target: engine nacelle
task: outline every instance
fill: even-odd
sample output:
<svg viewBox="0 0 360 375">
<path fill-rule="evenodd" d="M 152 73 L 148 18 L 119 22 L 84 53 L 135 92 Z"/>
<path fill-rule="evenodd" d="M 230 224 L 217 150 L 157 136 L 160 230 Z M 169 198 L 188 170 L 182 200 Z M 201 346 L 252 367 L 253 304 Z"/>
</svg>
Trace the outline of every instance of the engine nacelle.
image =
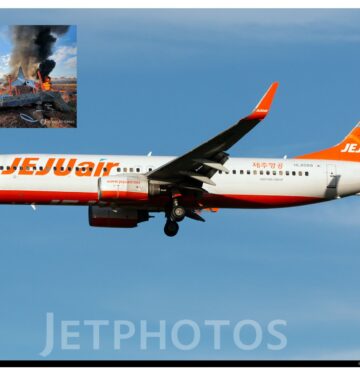
<svg viewBox="0 0 360 375">
<path fill-rule="evenodd" d="M 146 201 L 150 196 L 160 194 L 160 187 L 149 182 L 148 178 L 146 176 L 139 174 L 118 174 L 118 175 L 103 177 L 99 178 L 98 184 L 99 200 L 104 201 L 117 201 L 121 200 L 130 201 Z"/>
<path fill-rule="evenodd" d="M 107 207 L 89 206 L 89 222 L 90 226 L 99 227 L 127 228 L 136 227 L 140 222 L 149 221 L 149 215 L 148 211 L 139 210 L 133 209 L 120 208 L 114 209 Z"/>
</svg>

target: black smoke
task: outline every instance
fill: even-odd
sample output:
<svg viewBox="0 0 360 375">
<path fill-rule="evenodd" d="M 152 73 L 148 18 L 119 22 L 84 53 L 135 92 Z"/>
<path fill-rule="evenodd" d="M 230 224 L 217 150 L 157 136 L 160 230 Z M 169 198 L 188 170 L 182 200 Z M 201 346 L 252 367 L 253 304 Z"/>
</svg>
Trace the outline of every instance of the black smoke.
<svg viewBox="0 0 360 375">
<path fill-rule="evenodd" d="M 50 75 L 51 72 L 54 68 L 56 64 L 54 60 L 47 59 L 43 61 L 39 64 L 38 72 L 39 70 L 42 80 L 43 80 Z"/>
<path fill-rule="evenodd" d="M 14 47 L 11 55 L 10 64 L 13 69 L 14 74 L 21 65 L 27 78 L 35 78 L 39 64 L 46 61 L 53 61 L 47 59 L 53 54 L 53 47 L 58 37 L 68 32 L 69 26 L 57 25 L 40 25 L 34 26 L 25 25 L 21 26 L 11 26 L 12 39 Z M 44 66 L 50 66 L 47 62 Z"/>
</svg>

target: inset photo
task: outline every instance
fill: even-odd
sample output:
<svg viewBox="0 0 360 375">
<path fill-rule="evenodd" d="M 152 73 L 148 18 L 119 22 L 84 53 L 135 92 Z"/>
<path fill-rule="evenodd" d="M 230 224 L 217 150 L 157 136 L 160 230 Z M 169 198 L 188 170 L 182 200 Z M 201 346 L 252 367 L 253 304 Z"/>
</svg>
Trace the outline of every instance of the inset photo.
<svg viewBox="0 0 360 375">
<path fill-rule="evenodd" d="M 0 26 L 0 128 L 77 128 L 77 61 L 76 26 L 64 25 L 18 25 Z"/>
</svg>

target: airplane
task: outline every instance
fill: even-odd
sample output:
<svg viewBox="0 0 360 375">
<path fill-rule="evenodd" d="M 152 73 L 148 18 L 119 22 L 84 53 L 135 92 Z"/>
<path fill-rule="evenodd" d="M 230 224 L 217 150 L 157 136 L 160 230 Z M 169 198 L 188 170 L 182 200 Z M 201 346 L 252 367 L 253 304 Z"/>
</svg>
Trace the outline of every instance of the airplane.
<svg viewBox="0 0 360 375">
<path fill-rule="evenodd" d="M 179 157 L 151 156 L 71 155 L 16 154 L 0 156 L 0 204 L 29 204 L 36 210 L 36 205 L 77 205 L 88 206 L 89 224 L 94 227 L 133 228 L 151 218 L 151 213 L 164 212 L 166 221 L 164 231 L 167 236 L 174 237 L 179 231 L 179 222 L 186 218 L 204 222 L 201 210 L 216 211 L 220 208 L 277 208 L 304 205 L 360 194 L 360 122 L 342 142 L 330 148 L 291 158 L 230 158 L 228 150 L 261 122 L 269 112 L 278 84 L 274 82 L 251 113 L 231 127 Z"/>
<path fill-rule="evenodd" d="M 11 84 L 12 87 L 27 86 L 32 87 L 30 88 L 36 89 L 36 84 L 34 80 L 32 80 L 26 79 L 22 68 L 20 65 L 18 72 L 17 78 L 12 81 Z"/>
</svg>

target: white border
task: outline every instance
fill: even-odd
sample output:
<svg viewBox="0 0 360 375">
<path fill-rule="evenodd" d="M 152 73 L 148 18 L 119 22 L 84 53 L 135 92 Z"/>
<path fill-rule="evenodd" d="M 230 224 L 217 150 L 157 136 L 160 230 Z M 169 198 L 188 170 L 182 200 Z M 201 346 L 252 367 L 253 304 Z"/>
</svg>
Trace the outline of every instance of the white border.
<svg viewBox="0 0 360 375">
<path fill-rule="evenodd" d="M 360 4 L 357 0 L 316 0 L 312 1 L 308 0 L 254 0 L 162 0 L 125 0 L 121 1 L 111 0 L 92 1 L 78 0 L 34 0 L 30 1 L 22 0 L 15 0 L 7 1 L 3 0 L 0 8 L 94 8 L 98 9 L 105 8 L 358 8 Z"/>
<path fill-rule="evenodd" d="M 170 374 L 181 375 L 185 372 L 190 375 L 194 374 L 199 375 L 199 373 L 209 375 L 218 375 L 219 372 L 234 375 L 244 374 L 245 375 L 256 375 L 261 372 L 267 375 L 286 375 L 290 374 L 301 375 L 305 372 L 310 375 L 314 374 L 318 375 L 322 373 L 329 375 L 339 375 L 339 368 L 276 368 L 278 367 L 270 368 L 201 368 L 167 368 L 163 367 L 159 368 L 137 368 L 133 368 L 32 368 L 26 369 L 26 374 L 35 375 L 45 375 L 50 374 L 63 375 L 64 373 L 77 375 L 81 374 L 92 375 L 98 375 L 100 369 L 102 373 L 114 375 L 119 375 L 119 373 L 126 375 L 137 375 L 140 373 L 146 373 L 146 375 L 168 375 Z M 18 368 L 7 368 L 0 371 L 5 374 L 18 375 L 19 373 L 25 373 L 24 369 Z M 345 373 L 358 374 L 359 369 L 355 368 L 347 368 Z"/>
</svg>

